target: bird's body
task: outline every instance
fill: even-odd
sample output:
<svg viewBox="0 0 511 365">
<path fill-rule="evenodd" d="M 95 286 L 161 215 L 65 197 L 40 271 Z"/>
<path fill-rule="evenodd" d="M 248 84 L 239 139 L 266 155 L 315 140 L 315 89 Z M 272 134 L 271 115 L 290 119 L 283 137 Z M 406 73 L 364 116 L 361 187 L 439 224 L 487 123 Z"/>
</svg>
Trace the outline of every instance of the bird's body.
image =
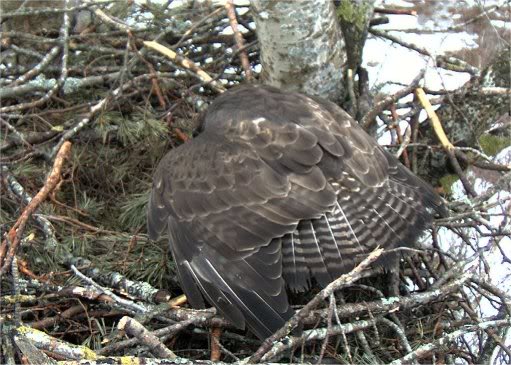
<svg viewBox="0 0 511 365">
<path fill-rule="evenodd" d="M 297 93 L 287 93 L 268 86 L 248 85 L 238 87 L 223 94 L 212 103 L 202 118 L 203 132 L 191 141 L 169 152 L 161 161 L 156 171 L 148 211 L 148 232 L 153 240 L 168 229 L 170 244 L 183 290 L 192 306 L 205 307 L 204 297 L 239 328 L 247 325 L 261 338 L 267 337 L 282 325 L 292 314 L 286 294 L 286 286 L 295 291 L 305 291 L 313 279 L 323 286 L 350 270 L 378 245 L 386 249 L 411 246 L 432 220 L 431 210 L 441 211 L 443 207 L 440 199 L 429 186 L 409 171 L 365 133 L 348 114 L 331 102 Z"/>
</svg>

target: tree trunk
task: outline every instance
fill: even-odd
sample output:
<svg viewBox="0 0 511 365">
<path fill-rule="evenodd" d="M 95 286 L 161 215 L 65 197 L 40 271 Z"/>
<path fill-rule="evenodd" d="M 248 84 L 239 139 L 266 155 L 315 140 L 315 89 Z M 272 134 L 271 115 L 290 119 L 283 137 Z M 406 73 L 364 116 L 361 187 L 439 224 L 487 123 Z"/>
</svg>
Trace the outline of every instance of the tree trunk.
<svg viewBox="0 0 511 365">
<path fill-rule="evenodd" d="M 333 3 L 325 0 L 312 1 L 308 0 L 280 1 L 270 0 L 251 0 L 252 9 L 257 29 L 261 55 L 260 59 L 263 67 L 262 78 L 264 83 L 292 91 L 299 91 L 337 101 L 341 98 L 343 91 L 343 71 L 342 67 L 346 59 L 344 46 Z"/>
<path fill-rule="evenodd" d="M 362 61 L 362 57 L 363 49 L 368 32 L 370 20 L 372 19 L 374 10 L 374 0 L 344 0 L 339 2 L 337 12 L 346 45 L 348 61 L 348 66 L 355 74 Z"/>
</svg>

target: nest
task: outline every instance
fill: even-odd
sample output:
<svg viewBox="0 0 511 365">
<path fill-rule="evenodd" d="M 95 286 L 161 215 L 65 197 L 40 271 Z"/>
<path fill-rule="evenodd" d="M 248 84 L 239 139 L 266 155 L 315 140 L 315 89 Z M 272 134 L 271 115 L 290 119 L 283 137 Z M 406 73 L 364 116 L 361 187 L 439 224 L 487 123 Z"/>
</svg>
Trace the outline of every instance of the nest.
<svg viewBox="0 0 511 365">
<path fill-rule="evenodd" d="M 491 282 L 488 252 L 497 252 L 504 266 L 511 263 L 501 245 L 509 236 L 509 196 L 496 194 L 510 187 L 509 165 L 489 161 L 478 146 L 459 147 L 453 155 L 466 157 L 455 173 L 470 181 L 470 166 L 494 173 L 492 183 L 484 192 L 452 200 L 450 217 L 439 219 L 424 238 L 422 248 L 408 252 L 401 262 L 398 276 L 371 269 L 349 273 L 324 290 L 315 289 L 302 296 L 290 295 L 299 315 L 270 341 L 261 342 L 248 332 L 237 330 L 212 310 L 192 310 L 183 301 L 167 242 L 149 242 L 145 229 L 145 212 L 153 169 L 163 153 L 193 137 L 196 117 L 219 92 L 245 80 L 247 60 L 255 78 L 259 78 L 259 49 L 250 10 L 238 6 L 237 20 L 244 42 L 243 48 L 229 31 L 231 25 L 225 9 L 206 2 L 192 2 L 176 7 L 148 3 L 140 5 L 130 2 L 93 2 L 75 6 L 65 17 L 61 2 L 37 2 L 23 10 L 4 7 L 2 43 L 1 138 L 2 198 L 0 221 L 3 240 L 0 248 L 2 352 L 0 362 L 59 362 L 120 363 L 130 357 L 150 363 L 206 363 L 210 360 L 296 363 L 486 363 L 491 360 L 509 362 L 511 354 L 505 343 L 511 316 L 510 295 Z M 415 133 L 410 140 L 397 138 L 394 148 L 420 174 L 420 159 L 432 151 L 449 158 L 441 147 Z M 391 117 L 378 102 L 370 113 L 387 121 Z M 411 123 L 421 110 L 416 107 L 404 117 Z M 412 93 L 414 86 L 395 96 L 394 103 Z M 155 52 L 154 40 L 169 52 Z M 496 226 L 491 218 L 497 216 L 503 219 Z M 395 132 L 395 122 L 383 126 Z"/>
</svg>

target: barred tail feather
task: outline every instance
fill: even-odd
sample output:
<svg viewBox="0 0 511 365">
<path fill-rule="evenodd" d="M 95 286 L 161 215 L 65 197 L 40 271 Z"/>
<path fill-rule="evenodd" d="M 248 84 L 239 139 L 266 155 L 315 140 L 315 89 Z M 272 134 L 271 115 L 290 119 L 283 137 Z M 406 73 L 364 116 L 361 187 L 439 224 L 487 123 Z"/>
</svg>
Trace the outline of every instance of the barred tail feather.
<svg viewBox="0 0 511 365">
<path fill-rule="evenodd" d="M 438 210 L 442 204 L 432 190 L 425 184 L 426 188 L 414 181 L 406 181 L 412 175 L 404 174 L 402 179 L 390 180 L 382 186 L 374 187 L 339 188 L 338 199 L 333 210 L 317 219 L 303 221 L 299 224 L 295 233 L 285 236 L 282 241 L 283 253 L 283 272 L 286 283 L 292 290 L 301 291 L 308 288 L 313 277 L 322 287 L 327 285 L 341 275 L 349 271 L 378 245 L 388 250 L 398 247 L 411 247 L 423 231 L 431 222 L 432 218 L 429 209 Z M 382 257 L 375 264 L 390 268 L 399 256 L 394 251 Z"/>
</svg>

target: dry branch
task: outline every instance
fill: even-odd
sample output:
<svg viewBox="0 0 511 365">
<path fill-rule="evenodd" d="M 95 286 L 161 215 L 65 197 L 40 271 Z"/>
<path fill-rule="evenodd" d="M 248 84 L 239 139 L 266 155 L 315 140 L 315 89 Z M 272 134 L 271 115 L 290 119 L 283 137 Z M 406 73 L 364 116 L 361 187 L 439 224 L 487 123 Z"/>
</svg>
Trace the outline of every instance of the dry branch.
<svg viewBox="0 0 511 365">
<path fill-rule="evenodd" d="M 69 157 L 71 146 L 71 142 L 66 142 L 61 147 L 57 155 L 52 169 L 44 186 L 36 195 L 25 209 L 14 225 L 10 230 L 3 242 L 0 248 L 0 263 L 1 267 L 0 272 L 0 277 L 8 270 L 10 263 L 15 255 L 26 225 L 30 217 L 39 206 L 57 186 L 61 179 L 61 171 L 65 160 Z"/>
<path fill-rule="evenodd" d="M 415 92 L 421 104 L 422 104 L 428 115 L 430 123 L 435 133 L 455 170 L 463 184 L 464 187 L 468 194 L 473 197 L 477 196 L 477 194 L 463 171 L 454 153 L 454 147 L 447 137 L 442 126 L 441 122 L 425 94 L 424 90 L 421 88 L 417 88 Z"/>
<path fill-rule="evenodd" d="M 238 52 L 241 62 L 242 66 L 245 72 L 245 76 L 248 81 L 253 81 L 253 76 L 248 56 L 245 49 L 244 50 L 245 43 L 242 35 L 238 28 L 238 24 L 236 16 L 236 12 L 233 0 L 228 0 L 225 2 L 225 6 L 229 20 L 230 25 L 233 31 L 234 37 L 239 53 Z"/>
<path fill-rule="evenodd" d="M 390 365 L 397 365 L 408 364 L 431 355 L 434 350 L 444 346 L 449 346 L 451 342 L 464 335 L 489 328 L 497 328 L 511 325 L 511 322 L 506 320 L 498 320 L 496 321 L 488 321 L 480 323 L 476 325 L 468 325 L 463 328 L 447 334 L 429 344 L 421 346 L 402 358 L 391 362 Z"/>
<path fill-rule="evenodd" d="M 143 41 L 144 45 L 149 48 L 154 50 L 162 54 L 167 57 L 174 62 L 195 74 L 201 81 L 208 85 L 211 85 L 216 91 L 220 93 L 226 90 L 225 88 L 199 67 L 191 60 L 185 57 L 179 55 L 174 51 L 154 41 Z"/>
<path fill-rule="evenodd" d="M 125 332 L 130 335 L 134 337 L 143 344 L 149 347 L 150 351 L 157 357 L 167 358 L 172 360 L 178 357 L 171 351 L 162 343 L 159 340 L 156 336 L 149 331 L 137 321 L 135 319 L 127 317 L 123 317 L 118 324 L 118 329 Z"/>
<path fill-rule="evenodd" d="M 362 118 L 361 123 L 364 129 L 368 130 L 374 122 L 375 118 L 384 110 L 390 107 L 392 104 L 397 102 L 398 100 L 411 93 L 416 89 L 419 83 L 424 77 L 425 70 L 421 70 L 420 72 L 412 81 L 408 86 L 391 95 L 387 96 L 382 100 L 375 104 L 371 110 Z"/>
</svg>

